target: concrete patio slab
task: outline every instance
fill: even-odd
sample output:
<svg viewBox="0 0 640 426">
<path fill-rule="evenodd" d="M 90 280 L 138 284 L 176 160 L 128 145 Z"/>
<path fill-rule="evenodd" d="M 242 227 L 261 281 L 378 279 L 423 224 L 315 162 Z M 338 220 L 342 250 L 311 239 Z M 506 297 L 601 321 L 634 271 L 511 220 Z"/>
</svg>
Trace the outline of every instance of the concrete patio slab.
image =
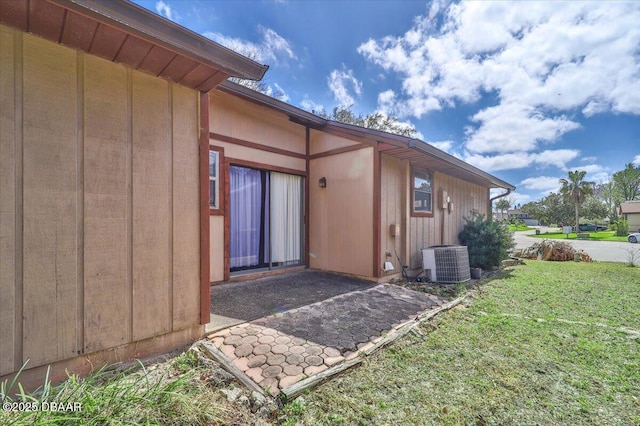
<svg viewBox="0 0 640 426">
<path fill-rule="evenodd" d="M 354 291 L 287 311 L 267 316 L 222 330 L 208 336 L 208 340 L 240 371 L 267 392 L 276 395 L 300 381 L 322 373 L 358 356 L 359 351 L 368 351 L 388 333 L 426 312 L 442 308 L 448 302 L 439 297 L 388 284 Z"/>
</svg>

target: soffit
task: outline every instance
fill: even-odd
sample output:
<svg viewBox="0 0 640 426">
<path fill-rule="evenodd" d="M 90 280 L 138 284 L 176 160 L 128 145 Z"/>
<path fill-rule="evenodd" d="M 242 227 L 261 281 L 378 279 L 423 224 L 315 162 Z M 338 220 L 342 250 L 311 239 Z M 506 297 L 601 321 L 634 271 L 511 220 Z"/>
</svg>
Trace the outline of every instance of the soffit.
<svg viewBox="0 0 640 426">
<path fill-rule="evenodd" d="M 261 79 L 267 68 L 224 47 L 129 2 L 88 0 L 23 0 L 19 1 L 3 1 L 0 10 L 0 23 L 7 25 L 108 60 L 205 92 L 209 91 L 230 76 L 252 79 Z"/>
</svg>

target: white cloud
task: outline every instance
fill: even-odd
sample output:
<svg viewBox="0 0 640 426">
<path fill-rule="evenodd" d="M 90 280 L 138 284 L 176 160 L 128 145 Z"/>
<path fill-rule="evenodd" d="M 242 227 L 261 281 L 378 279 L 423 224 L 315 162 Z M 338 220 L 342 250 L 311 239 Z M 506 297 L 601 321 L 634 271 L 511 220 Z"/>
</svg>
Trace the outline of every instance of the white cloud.
<svg viewBox="0 0 640 426">
<path fill-rule="evenodd" d="M 449 140 L 444 140 L 446 141 L 432 141 L 426 142 L 429 144 L 443 151 L 451 154 L 453 150 L 454 145 L 453 141 Z"/>
<path fill-rule="evenodd" d="M 286 39 L 270 28 L 259 26 L 258 29 L 261 36 L 261 40 L 257 42 L 226 36 L 216 32 L 207 32 L 203 34 L 206 37 L 258 62 L 263 63 L 276 64 L 297 59 L 294 53 L 291 45 Z"/>
<path fill-rule="evenodd" d="M 557 150 L 547 150 L 537 153 L 532 153 L 523 151 L 519 152 L 503 153 L 495 155 L 483 155 L 467 152 L 463 159 L 473 165 L 483 170 L 492 171 L 510 170 L 524 168 L 532 166 L 537 166 L 541 168 L 554 166 L 564 170 L 567 163 L 579 156 L 579 151 L 568 149 L 559 149 Z"/>
<path fill-rule="evenodd" d="M 588 157 L 583 157 L 579 160 L 582 162 L 591 162 L 591 163 L 597 160 L 597 157 L 593 156 L 586 156 Z"/>
<path fill-rule="evenodd" d="M 387 72 L 396 73 L 402 81 L 402 90 L 393 93 L 383 92 L 379 98 L 379 107 L 406 116 L 420 117 L 431 112 L 460 105 L 474 106 L 480 99 L 492 101 L 490 106 L 478 106 L 466 130 L 466 149 L 477 163 L 491 165 L 499 170 L 509 168 L 505 161 L 512 160 L 519 164 L 529 164 L 532 159 L 522 155 L 545 149 L 540 145 L 554 143 L 567 133 L 579 128 L 579 115 L 588 117 L 607 112 L 640 114 L 640 57 L 637 52 L 640 41 L 640 2 L 543 1 L 457 2 L 447 6 L 445 2 L 433 0 L 430 4 L 427 16 L 417 18 L 410 29 L 400 36 L 390 36 L 365 42 L 357 49 L 361 55 Z M 442 20 L 435 20 L 436 15 L 442 16 Z M 515 154 L 510 157 L 501 154 Z"/>
<path fill-rule="evenodd" d="M 318 113 L 322 111 L 324 111 L 324 106 L 310 99 L 309 99 L 307 95 L 305 95 L 304 99 L 300 102 L 300 106 L 304 109 L 310 112 Z"/>
<path fill-rule="evenodd" d="M 560 177 L 541 176 L 536 177 L 532 177 L 524 179 L 518 186 L 522 186 L 526 189 L 532 190 L 536 190 L 542 192 L 556 192 L 560 186 L 559 181 Z"/>
<path fill-rule="evenodd" d="M 538 142 L 555 142 L 563 133 L 579 128 L 579 124 L 570 120 L 563 116 L 552 118 L 547 117 L 530 106 L 517 103 L 503 104 L 482 110 L 471 117 L 472 121 L 482 123 L 478 128 L 468 127 L 467 132 L 469 138 L 467 142 L 467 149 L 476 153 L 499 152 L 532 151 L 538 147 Z"/>
<path fill-rule="evenodd" d="M 327 80 L 329 88 L 338 104 L 342 106 L 350 106 L 354 104 L 355 100 L 354 96 L 360 96 L 362 88 L 362 84 L 353 74 L 353 69 L 346 70 L 343 66 L 343 70 L 333 70 L 328 77 Z"/>
<path fill-rule="evenodd" d="M 177 17 L 177 16 L 170 6 L 168 4 L 161 0 L 160 0 L 156 2 L 155 7 L 157 13 L 162 16 L 170 20 L 175 21 Z"/>
<path fill-rule="evenodd" d="M 640 166 L 640 154 L 638 155 L 636 155 L 632 161 L 633 164 Z"/>
<path fill-rule="evenodd" d="M 288 94 L 282 88 L 278 83 L 274 83 L 272 87 L 272 85 L 268 85 L 265 90 L 264 93 L 269 96 L 273 97 L 284 102 L 288 102 L 290 98 Z"/>
</svg>

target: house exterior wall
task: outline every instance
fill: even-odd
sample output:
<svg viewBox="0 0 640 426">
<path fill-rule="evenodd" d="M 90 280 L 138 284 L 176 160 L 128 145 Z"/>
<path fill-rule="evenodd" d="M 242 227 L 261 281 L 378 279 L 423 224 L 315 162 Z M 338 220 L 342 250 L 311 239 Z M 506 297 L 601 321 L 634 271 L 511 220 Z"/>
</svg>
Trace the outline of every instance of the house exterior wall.
<svg viewBox="0 0 640 426">
<path fill-rule="evenodd" d="M 225 163 L 220 170 L 220 192 L 225 191 L 225 182 L 228 177 L 228 165 L 237 164 L 260 169 L 274 170 L 306 176 L 306 130 L 305 126 L 291 122 L 286 115 L 226 93 L 220 90 L 214 90 L 209 93 L 210 103 L 209 125 L 210 129 L 210 147 L 223 150 Z M 210 281 L 215 283 L 228 279 L 228 269 L 225 263 L 225 226 L 226 228 L 224 205 L 220 214 L 210 215 Z"/>
<path fill-rule="evenodd" d="M 408 161 L 403 161 L 383 154 L 381 160 L 381 207 L 381 250 L 380 257 L 381 265 L 386 261 L 391 261 L 396 269 L 388 276 L 400 274 L 401 266 L 397 260 L 395 250 L 409 269 L 420 269 L 422 264 L 421 249 L 435 245 L 444 245 L 459 244 L 458 235 L 464 225 L 464 218 L 469 216 L 473 209 L 482 213 L 487 211 L 489 202 L 489 193 L 487 188 L 441 173 L 433 173 L 433 217 L 415 217 L 411 215 L 411 167 Z M 450 212 L 438 208 L 441 190 L 447 191 L 455 208 Z M 400 237 L 392 237 L 389 230 L 391 224 L 400 224 Z M 386 252 L 391 252 L 391 258 L 386 256 Z"/>
<path fill-rule="evenodd" d="M 312 131 L 310 137 L 311 141 L 310 146 L 310 155 L 315 155 L 333 150 L 347 147 L 360 145 L 361 143 L 332 135 L 324 132 L 316 131 Z"/>
<path fill-rule="evenodd" d="M 199 280 L 200 242 L 199 230 L 198 92 L 0 25 L 0 214 L 0 267 L 0 377 L 14 372 L 28 359 L 30 368 L 57 362 L 59 376 L 70 365 L 81 370 L 90 367 L 89 360 L 107 362 L 116 357 L 140 356 L 184 344 L 202 332 L 199 322 L 200 284 Z"/>
<path fill-rule="evenodd" d="M 625 213 L 624 215 L 625 219 L 629 222 L 629 228 L 630 232 L 640 232 L 640 213 Z"/>
<path fill-rule="evenodd" d="M 309 249 L 310 253 L 309 264 L 311 268 L 355 275 L 369 278 L 373 276 L 373 260 L 374 246 L 373 242 L 374 178 L 373 168 L 374 162 L 374 147 L 365 147 L 358 150 L 317 158 L 310 161 L 309 180 L 309 217 L 310 221 L 309 240 Z M 318 182 L 321 177 L 326 177 L 326 188 L 320 188 Z"/>
</svg>

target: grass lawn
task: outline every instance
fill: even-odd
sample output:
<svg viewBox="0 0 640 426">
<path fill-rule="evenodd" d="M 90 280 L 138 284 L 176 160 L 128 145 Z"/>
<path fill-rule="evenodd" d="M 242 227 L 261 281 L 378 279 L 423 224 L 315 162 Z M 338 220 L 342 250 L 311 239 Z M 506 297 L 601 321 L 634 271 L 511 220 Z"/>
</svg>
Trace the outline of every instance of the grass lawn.
<svg viewBox="0 0 640 426">
<path fill-rule="evenodd" d="M 591 231 L 585 233 L 589 234 L 589 238 L 584 240 L 603 241 L 612 241 L 627 242 L 627 236 L 616 236 L 614 231 Z M 567 239 L 567 234 L 565 234 L 560 231 L 556 232 L 551 232 L 543 233 L 538 235 L 532 234 L 531 237 L 546 239 Z M 577 233 L 570 233 L 568 239 L 577 239 Z"/>
<path fill-rule="evenodd" d="M 525 225 L 516 225 L 510 224 L 509 226 L 509 230 L 512 231 L 526 231 L 532 229 Z"/>
<path fill-rule="evenodd" d="M 346 373 L 285 406 L 280 419 L 284 424 L 314 425 L 319 424 L 474 424 L 565 425 L 592 424 L 640 425 L 640 268 L 629 268 L 622 264 L 527 261 L 527 265 L 517 267 L 510 273 L 483 286 L 469 303 L 437 317 L 435 321 L 371 357 L 361 366 Z"/>
</svg>

